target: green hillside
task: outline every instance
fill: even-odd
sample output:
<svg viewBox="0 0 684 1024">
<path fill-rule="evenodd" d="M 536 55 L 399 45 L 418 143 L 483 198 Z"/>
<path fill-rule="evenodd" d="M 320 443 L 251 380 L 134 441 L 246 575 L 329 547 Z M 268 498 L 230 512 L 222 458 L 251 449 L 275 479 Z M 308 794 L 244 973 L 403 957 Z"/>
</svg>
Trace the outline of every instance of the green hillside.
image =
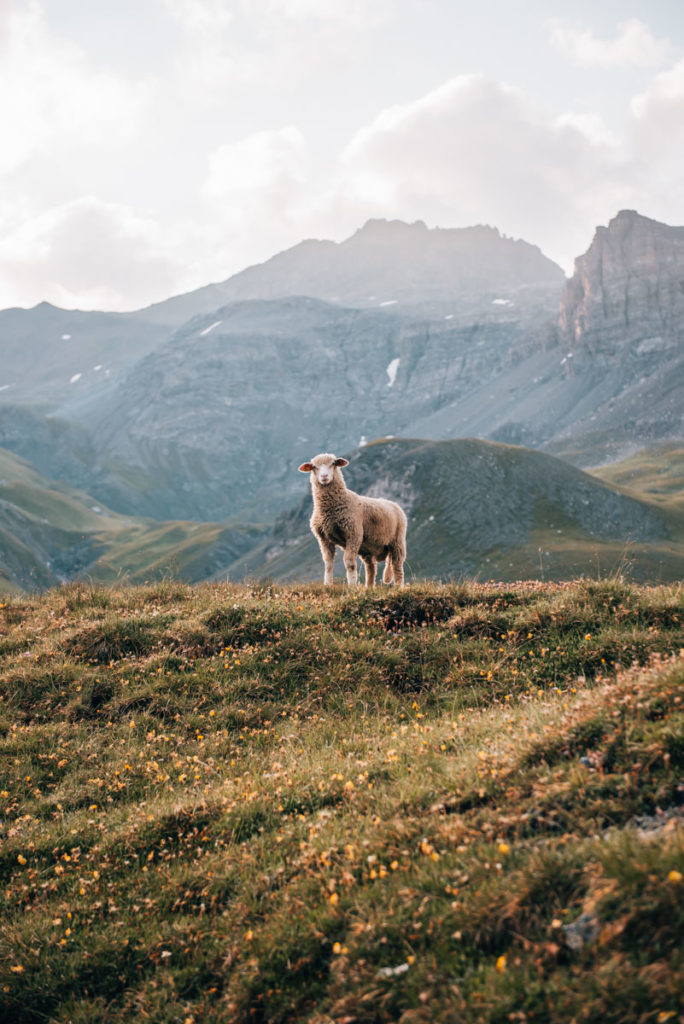
<svg viewBox="0 0 684 1024">
<path fill-rule="evenodd" d="M 557 458 L 522 447 L 470 439 L 437 442 L 411 439 L 394 439 L 375 442 L 352 453 L 344 478 L 353 490 L 397 499 L 409 513 L 407 578 L 457 579 L 465 576 L 501 580 L 525 578 L 560 579 L 629 571 L 636 580 L 664 581 L 684 578 L 684 515 L 673 491 L 665 501 L 655 502 L 648 493 L 631 492 L 586 473 Z M 231 579 L 247 575 L 284 581 L 321 578 L 321 556 L 307 526 L 311 511 L 311 492 L 303 481 L 301 504 L 279 519 L 270 535 L 230 568 Z M 344 575 L 339 554 L 337 572 Z"/>
<path fill-rule="evenodd" d="M 654 448 L 646 449 L 627 459 L 592 470 L 593 474 L 612 486 L 618 486 L 664 507 L 684 511 L 684 448 L 676 445 L 661 445 Z"/>
<path fill-rule="evenodd" d="M 0 594 L 42 588 L 70 579 L 85 577 L 105 582 L 121 579 L 137 582 L 170 575 L 192 581 L 203 579 L 227 567 L 258 540 L 262 529 L 257 525 L 247 525 L 239 522 L 213 523 L 175 522 L 165 523 L 119 515 L 99 504 L 87 494 L 43 477 L 30 463 L 0 448 Z"/>
<path fill-rule="evenodd" d="M 681 586 L 647 588 L 612 580 L 598 583 L 422 586 L 368 593 L 339 588 L 169 584 L 119 589 L 77 585 L 0 603 L 0 856 L 4 901 L 0 949 L 0 1019 L 6 1023 L 229 1024 L 233 1022 L 459 1022 L 676 1022 L 684 1012 L 684 848 L 682 772 L 684 765 L 684 596 Z"/>
</svg>

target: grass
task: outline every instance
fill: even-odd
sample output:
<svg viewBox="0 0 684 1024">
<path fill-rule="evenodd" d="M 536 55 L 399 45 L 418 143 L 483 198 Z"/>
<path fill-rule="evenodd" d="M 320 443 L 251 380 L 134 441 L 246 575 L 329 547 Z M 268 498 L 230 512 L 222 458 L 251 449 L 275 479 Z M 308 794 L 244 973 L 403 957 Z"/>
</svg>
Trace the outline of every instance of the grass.
<svg viewBox="0 0 684 1024">
<path fill-rule="evenodd" d="M 643 499 L 675 511 L 684 509 L 684 449 L 674 444 L 662 444 L 650 449 L 646 449 L 627 459 L 592 470 L 592 474 L 603 480 L 611 486 L 622 488 Z"/>
<path fill-rule="evenodd" d="M 233 520 L 220 523 L 202 523 L 187 521 L 163 522 L 118 514 L 103 506 L 85 493 L 41 476 L 28 462 L 0 448 L 0 596 L 24 589 L 44 588 L 64 578 L 87 577 L 106 584 L 166 578 L 171 572 L 192 581 L 209 577 L 258 541 L 265 527 Z"/>
<path fill-rule="evenodd" d="M 38 596 L 4 598 L 0 608 L 0 864 L 5 906 L 0 952 L 0 1020 L 10 1022 L 258 1022 L 599 1021 L 664 1023 L 684 1015 L 684 839 L 681 810 L 684 793 L 684 594 L 680 585 L 646 588 L 613 579 L 599 582 L 425 585 L 368 593 L 309 586 L 160 584 L 119 589 L 73 585 Z"/>
</svg>

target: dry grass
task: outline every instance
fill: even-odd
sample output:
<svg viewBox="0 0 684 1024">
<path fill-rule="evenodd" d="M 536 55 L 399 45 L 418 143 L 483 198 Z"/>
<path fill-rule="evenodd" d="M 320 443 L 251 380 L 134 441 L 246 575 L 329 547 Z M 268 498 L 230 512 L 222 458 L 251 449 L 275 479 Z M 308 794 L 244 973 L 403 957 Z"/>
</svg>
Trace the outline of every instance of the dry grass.
<svg viewBox="0 0 684 1024">
<path fill-rule="evenodd" d="M 7 599 L 0 608 L 0 743 L 2 825 L 0 855 L 5 905 L 0 962 L 0 1017 L 9 1023 L 71 1022 L 388 1021 L 675 1021 L 684 1011 L 682 798 L 684 645 L 682 588 L 642 588 L 613 580 L 564 584 L 422 586 L 366 594 L 312 587 L 185 586 L 170 584 L 116 590 L 75 585 L 38 597 Z"/>
</svg>

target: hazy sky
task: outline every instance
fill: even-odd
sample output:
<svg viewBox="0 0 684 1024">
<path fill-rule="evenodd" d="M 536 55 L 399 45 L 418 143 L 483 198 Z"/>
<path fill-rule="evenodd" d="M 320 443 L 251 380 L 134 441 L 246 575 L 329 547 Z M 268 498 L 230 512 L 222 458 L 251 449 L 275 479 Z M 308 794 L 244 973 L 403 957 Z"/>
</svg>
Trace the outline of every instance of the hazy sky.
<svg viewBox="0 0 684 1024">
<path fill-rule="evenodd" d="M 573 258 L 588 248 L 595 227 L 626 207 L 674 224 L 684 224 L 684 0 L 468 0 L 0 0 L 0 307 L 34 304 L 44 299 L 65 307 L 129 309 L 215 281 L 308 237 L 343 239 L 370 217 L 397 217 L 449 228 L 485 222 L 538 245 L 571 273 Z"/>
</svg>

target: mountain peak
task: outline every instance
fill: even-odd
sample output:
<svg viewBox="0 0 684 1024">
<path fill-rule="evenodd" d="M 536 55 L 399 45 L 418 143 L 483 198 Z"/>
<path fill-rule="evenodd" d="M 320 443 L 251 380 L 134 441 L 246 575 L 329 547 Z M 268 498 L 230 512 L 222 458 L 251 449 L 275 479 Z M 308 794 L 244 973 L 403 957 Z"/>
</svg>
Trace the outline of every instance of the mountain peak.
<svg viewBox="0 0 684 1024">
<path fill-rule="evenodd" d="M 347 243 L 369 242 L 387 242 L 392 244 L 399 240 L 410 241 L 427 234 L 429 230 L 424 222 L 420 220 L 410 223 L 397 219 L 371 218 L 348 239 Z"/>
<path fill-rule="evenodd" d="M 635 230 L 649 232 L 656 230 L 660 232 L 676 230 L 664 223 L 645 216 L 635 210 L 623 209 L 618 212 L 616 216 L 609 221 L 607 228 L 597 229 L 597 233 L 603 231 L 619 233 L 623 234 Z"/>
<path fill-rule="evenodd" d="M 623 357 L 627 351 L 638 353 L 662 352 L 682 339 L 681 324 L 684 318 L 684 292 L 680 284 L 684 278 L 684 227 L 674 227 L 644 216 L 633 210 L 622 210 L 605 226 L 599 227 L 587 252 L 576 259 L 573 277 L 567 283 L 560 311 L 560 332 L 566 343 L 580 344 L 595 352 Z"/>
</svg>

